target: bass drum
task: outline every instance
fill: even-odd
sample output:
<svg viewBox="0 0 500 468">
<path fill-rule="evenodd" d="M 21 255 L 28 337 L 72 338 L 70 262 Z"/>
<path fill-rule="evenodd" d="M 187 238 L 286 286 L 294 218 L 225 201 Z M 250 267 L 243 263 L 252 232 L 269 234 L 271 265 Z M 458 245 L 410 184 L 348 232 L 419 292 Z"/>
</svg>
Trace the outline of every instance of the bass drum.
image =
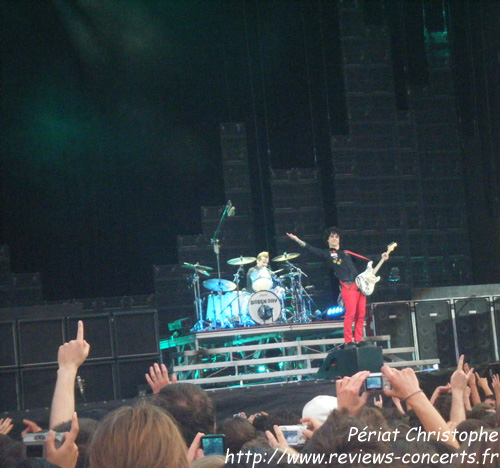
<svg viewBox="0 0 500 468">
<path fill-rule="evenodd" d="M 207 299 L 206 306 L 206 319 L 211 322 L 215 328 L 222 328 L 231 327 L 236 322 L 243 322 L 248 314 L 248 305 L 250 294 L 243 291 L 238 292 L 234 291 L 230 292 L 217 294 L 210 294 Z"/>
<path fill-rule="evenodd" d="M 253 294 L 250 298 L 248 304 L 248 309 L 250 317 L 256 324 L 268 324 L 275 323 L 281 317 L 282 306 L 279 298 L 272 291 L 260 291 Z"/>
</svg>

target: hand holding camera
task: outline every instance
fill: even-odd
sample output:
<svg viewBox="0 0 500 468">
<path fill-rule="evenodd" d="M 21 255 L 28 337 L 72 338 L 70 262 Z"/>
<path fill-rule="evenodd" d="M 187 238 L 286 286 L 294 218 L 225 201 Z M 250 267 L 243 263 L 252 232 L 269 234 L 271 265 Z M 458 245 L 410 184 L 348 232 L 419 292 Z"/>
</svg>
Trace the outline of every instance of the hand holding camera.
<svg viewBox="0 0 500 468">
<path fill-rule="evenodd" d="M 52 431 L 28 433 L 23 436 L 23 441 L 26 457 L 31 458 L 44 458 L 48 461 L 62 468 L 74 468 L 78 458 L 78 448 L 75 441 L 79 431 L 78 419 L 76 413 L 73 414 L 71 430 L 69 432 L 59 433 Z"/>
<path fill-rule="evenodd" d="M 306 444 L 306 437 L 302 432 L 307 429 L 307 424 L 301 424 L 299 425 L 288 425 L 278 426 L 286 442 L 290 446 L 300 446 Z"/>
</svg>

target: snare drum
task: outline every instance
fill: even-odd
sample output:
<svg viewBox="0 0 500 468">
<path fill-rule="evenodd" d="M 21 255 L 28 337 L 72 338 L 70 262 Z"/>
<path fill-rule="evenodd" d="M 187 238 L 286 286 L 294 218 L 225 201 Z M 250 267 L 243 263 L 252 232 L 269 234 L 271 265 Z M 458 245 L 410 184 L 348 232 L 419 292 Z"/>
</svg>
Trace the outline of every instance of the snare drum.
<svg viewBox="0 0 500 468">
<path fill-rule="evenodd" d="M 276 322 L 281 317 L 282 306 L 278 297 L 270 291 L 260 291 L 253 294 L 249 299 L 248 306 L 249 315 L 254 322 L 258 324 L 268 324 Z"/>
<path fill-rule="evenodd" d="M 268 268 L 264 267 L 262 268 L 258 268 L 251 272 L 250 277 L 252 282 L 252 286 L 253 290 L 257 292 L 270 290 L 273 286 L 273 281 L 271 276 L 271 272 Z"/>
</svg>

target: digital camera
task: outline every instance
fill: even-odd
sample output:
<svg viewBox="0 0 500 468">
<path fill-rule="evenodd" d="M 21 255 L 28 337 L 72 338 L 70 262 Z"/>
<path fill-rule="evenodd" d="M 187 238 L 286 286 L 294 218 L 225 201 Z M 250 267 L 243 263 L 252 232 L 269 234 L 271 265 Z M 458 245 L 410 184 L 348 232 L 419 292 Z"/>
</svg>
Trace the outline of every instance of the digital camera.
<svg viewBox="0 0 500 468">
<path fill-rule="evenodd" d="M 364 390 L 369 391 L 374 391 L 387 389 L 391 389 L 391 385 L 387 379 L 383 374 L 379 373 L 371 373 L 367 378 L 364 385 Z"/>
<path fill-rule="evenodd" d="M 210 455 L 225 455 L 225 434 L 208 434 L 203 436 L 201 441 L 202 445 L 201 446 L 205 456 Z"/>
<path fill-rule="evenodd" d="M 29 433 L 23 436 L 24 455 L 28 458 L 45 458 L 46 456 L 45 442 L 48 435 L 48 430 L 43 432 Z M 62 445 L 64 438 L 64 434 L 56 431 L 55 436 L 55 447 L 58 448 Z"/>
<path fill-rule="evenodd" d="M 287 425 L 285 426 L 279 426 L 288 444 L 292 446 L 304 445 L 306 441 L 305 435 L 303 435 L 303 431 L 307 428 L 307 425 Z"/>
</svg>

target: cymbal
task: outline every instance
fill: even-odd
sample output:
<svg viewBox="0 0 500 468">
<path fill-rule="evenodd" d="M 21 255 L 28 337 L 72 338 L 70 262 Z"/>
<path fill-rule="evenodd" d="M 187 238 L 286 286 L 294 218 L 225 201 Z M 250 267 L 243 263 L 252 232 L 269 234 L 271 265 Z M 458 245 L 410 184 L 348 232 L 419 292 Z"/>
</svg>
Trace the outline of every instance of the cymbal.
<svg viewBox="0 0 500 468">
<path fill-rule="evenodd" d="M 228 280 L 222 279 L 213 278 L 213 279 L 206 280 L 203 282 L 203 286 L 208 289 L 212 291 L 221 292 L 225 292 L 232 291 L 237 288 L 234 282 Z"/>
<path fill-rule="evenodd" d="M 238 258 L 231 259 L 227 261 L 228 264 L 233 265 L 243 265 L 251 263 L 257 260 L 256 259 L 255 257 L 236 257 Z"/>
<path fill-rule="evenodd" d="M 284 274 L 286 275 L 281 275 L 280 278 L 292 278 L 299 275 L 299 273 L 297 272 L 291 272 L 293 273 Z"/>
<path fill-rule="evenodd" d="M 300 256 L 300 253 L 283 253 L 285 254 L 276 257 L 271 260 L 274 262 L 278 262 L 287 261 L 296 258 Z"/>
<path fill-rule="evenodd" d="M 196 264 L 192 264 L 184 262 L 184 264 L 180 267 L 196 270 L 206 270 L 210 271 L 214 269 L 211 267 L 201 265 L 197 263 Z"/>
</svg>

